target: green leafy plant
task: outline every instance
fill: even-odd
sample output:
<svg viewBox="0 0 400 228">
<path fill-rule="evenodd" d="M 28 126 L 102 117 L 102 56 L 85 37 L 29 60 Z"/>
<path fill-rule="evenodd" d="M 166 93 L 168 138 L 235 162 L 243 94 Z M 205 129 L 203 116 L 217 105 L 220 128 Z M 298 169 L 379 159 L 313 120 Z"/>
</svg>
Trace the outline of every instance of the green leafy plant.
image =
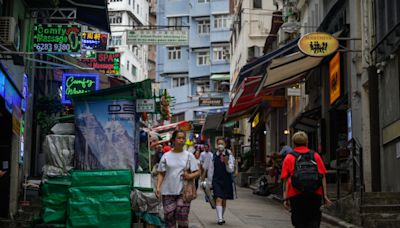
<svg viewBox="0 0 400 228">
<path fill-rule="evenodd" d="M 45 96 L 40 98 L 37 101 L 37 106 L 36 106 L 38 111 L 37 114 L 37 122 L 40 126 L 42 130 L 42 135 L 44 135 L 49 134 L 51 129 L 57 122 L 56 117 L 55 119 L 55 114 L 59 113 L 62 109 L 62 105 L 60 101 L 60 100 L 51 97 Z"/>
</svg>

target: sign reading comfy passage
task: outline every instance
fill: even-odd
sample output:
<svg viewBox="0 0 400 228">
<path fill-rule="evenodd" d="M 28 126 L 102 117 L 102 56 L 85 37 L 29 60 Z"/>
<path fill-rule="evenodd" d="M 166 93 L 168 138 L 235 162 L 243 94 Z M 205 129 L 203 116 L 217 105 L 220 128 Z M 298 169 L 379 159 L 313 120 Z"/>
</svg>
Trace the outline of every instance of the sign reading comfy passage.
<svg viewBox="0 0 400 228">
<path fill-rule="evenodd" d="M 309 33 L 301 37 L 298 43 L 298 48 L 299 46 L 300 51 L 307 55 L 312 56 L 320 57 L 327 56 L 333 53 L 338 49 L 339 45 L 338 40 L 330 34 L 326 33 L 316 32 L 312 32 L 314 33 Z"/>
<path fill-rule="evenodd" d="M 35 52 L 46 52 L 55 53 L 64 52 L 69 53 L 76 52 L 80 52 L 81 36 L 81 29 L 80 25 L 76 24 L 36 24 L 34 28 L 33 50 Z"/>
<path fill-rule="evenodd" d="M 87 93 L 98 89 L 99 85 L 99 76 L 96 74 L 63 74 L 62 89 L 62 103 L 65 104 L 71 104 L 71 100 L 70 100 L 69 96 Z"/>
</svg>

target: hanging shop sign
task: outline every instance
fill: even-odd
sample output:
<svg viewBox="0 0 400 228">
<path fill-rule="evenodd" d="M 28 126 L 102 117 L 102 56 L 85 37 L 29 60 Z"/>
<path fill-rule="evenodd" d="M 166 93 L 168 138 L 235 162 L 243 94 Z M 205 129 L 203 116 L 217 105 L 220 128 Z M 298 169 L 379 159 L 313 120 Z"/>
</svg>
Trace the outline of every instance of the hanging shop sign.
<svg viewBox="0 0 400 228">
<path fill-rule="evenodd" d="M 298 43 L 298 46 L 301 51 L 302 52 L 307 55 L 312 56 L 320 57 L 327 56 L 333 53 L 338 49 L 339 45 L 338 40 L 330 34 L 326 33 L 316 32 L 312 32 L 314 33 L 309 33 L 301 37 Z"/>
<path fill-rule="evenodd" d="M 69 53 L 80 52 L 81 42 L 81 29 L 80 25 L 76 24 L 36 24 L 34 28 L 33 51 L 36 52 L 59 53 L 62 52 Z"/>
<path fill-rule="evenodd" d="M 75 95 L 87 93 L 98 89 L 99 87 L 99 75 L 97 74 L 69 74 L 65 73 L 64 75 L 63 73 L 62 88 L 62 104 L 71 104 L 70 96 Z"/>
<path fill-rule="evenodd" d="M 287 96 L 301 96 L 301 89 L 299 88 L 287 88 Z"/>
<path fill-rule="evenodd" d="M 222 106 L 224 105 L 224 101 L 222 97 L 200 97 L 199 100 L 199 106 Z"/>
<path fill-rule="evenodd" d="M 82 39 L 81 43 L 82 41 L 81 49 L 84 50 L 100 50 L 105 51 L 107 48 L 108 34 L 95 32 L 85 31 L 84 33 L 83 31 L 81 35 Z"/>
<path fill-rule="evenodd" d="M 97 53 L 96 58 L 92 59 L 92 58 L 88 59 L 84 58 L 80 60 L 80 61 L 88 66 L 97 70 L 101 73 L 104 74 L 115 75 L 119 75 L 120 73 L 120 58 L 121 54 L 119 53 L 112 52 L 109 52 L 105 53 Z"/>
<path fill-rule="evenodd" d="M 188 45 L 188 30 L 135 30 L 133 31 L 127 31 L 127 44 L 132 45 L 140 44 L 159 45 Z"/>
<path fill-rule="evenodd" d="M 252 128 L 254 128 L 259 124 L 260 120 L 260 113 L 258 112 L 254 118 L 252 122 Z"/>
<path fill-rule="evenodd" d="M 136 102 L 136 109 L 138 113 L 149 112 L 155 112 L 155 103 L 154 99 L 137 99 Z"/>
<path fill-rule="evenodd" d="M 340 70 L 340 56 L 339 51 L 331 60 L 329 63 L 330 77 L 330 84 L 329 82 L 330 88 L 330 104 L 332 104 L 340 97 L 341 93 L 341 82 L 340 77 L 341 79 Z"/>
</svg>

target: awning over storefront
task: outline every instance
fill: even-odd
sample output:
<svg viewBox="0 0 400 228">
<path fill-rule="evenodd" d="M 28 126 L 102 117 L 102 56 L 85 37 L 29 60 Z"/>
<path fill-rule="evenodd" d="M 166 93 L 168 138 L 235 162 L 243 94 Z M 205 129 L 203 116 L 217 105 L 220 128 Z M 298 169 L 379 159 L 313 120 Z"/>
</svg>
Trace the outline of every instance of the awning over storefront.
<svg viewBox="0 0 400 228">
<path fill-rule="evenodd" d="M 211 75 L 210 79 L 212 80 L 219 81 L 230 80 L 230 75 L 228 74 L 215 74 Z"/>
<path fill-rule="evenodd" d="M 240 85 L 245 78 L 250 76 L 263 75 L 265 74 L 268 64 L 271 60 L 280 56 L 292 50 L 293 49 L 297 48 L 297 45 L 298 39 L 296 39 L 289 42 L 289 43 L 282 47 L 278 49 L 268 53 L 259 58 L 254 61 L 249 63 L 242 67 L 236 80 L 234 83 L 232 88 L 234 88 L 238 85 Z"/>
<path fill-rule="evenodd" d="M 293 83 L 303 78 L 305 74 L 319 65 L 323 59 L 323 57 L 316 57 L 308 56 L 300 52 L 298 52 L 279 58 L 273 60 L 267 69 L 267 73 L 260 84 L 260 86 L 257 91 L 259 91 L 264 88 L 272 88 L 282 86 Z"/>
<path fill-rule="evenodd" d="M 321 116 L 321 108 L 319 107 L 306 111 L 305 111 L 297 116 L 297 117 L 289 127 L 308 132 L 313 132 L 317 130 L 318 126 L 318 120 Z"/>
<path fill-rule="evenodd" d="M 221 113 L 212 114 L 207 115 L 206 119 L 201 131 L 202 133 L 203 134 L 204 134 L 210 131 L 217 131 L 221 124 L 223 120 L 225 113 L 223 112 Z"/>
<path fill-rule="evenodd" d="M 178 122 L 170 124 L 157 127 L 152 129 L 153 131 L 158 132 L 172 131 L 176 129 L 179 126 L 185 125 L 190 123 L 187 121 L 181 121 L 179 122 Z"/>
<path fill-rule="evenodd" d="M 107 0 L 62 0 L 58 1 L 58 4 L 52 7 L 49 7 L 49 0 L 28 0 L 27 3 L 30 8 L 39 8 L 37 9 L 44 8 L 77 8 L 76 21 L 77 22 L 88 25 L 99 29 L 105 32 L 111 33 L 110 32 L 109 18 L 108 15 Z"/>
</svg>

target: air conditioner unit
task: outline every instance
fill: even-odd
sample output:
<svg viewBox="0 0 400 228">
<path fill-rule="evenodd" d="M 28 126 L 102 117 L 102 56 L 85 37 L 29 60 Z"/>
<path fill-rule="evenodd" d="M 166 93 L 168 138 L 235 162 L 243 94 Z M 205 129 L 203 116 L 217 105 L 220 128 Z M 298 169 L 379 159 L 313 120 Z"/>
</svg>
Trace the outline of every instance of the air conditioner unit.
<svg viewBox="0 0 400 228">
<path fill-rule="evenodd" d="M 20 42 L 20 33 L 18 25 L 15 18 L 11 17 L 0 17 L 0 43 L 8 48 L 15 50 L 19 50 Z"/>
</svg>

